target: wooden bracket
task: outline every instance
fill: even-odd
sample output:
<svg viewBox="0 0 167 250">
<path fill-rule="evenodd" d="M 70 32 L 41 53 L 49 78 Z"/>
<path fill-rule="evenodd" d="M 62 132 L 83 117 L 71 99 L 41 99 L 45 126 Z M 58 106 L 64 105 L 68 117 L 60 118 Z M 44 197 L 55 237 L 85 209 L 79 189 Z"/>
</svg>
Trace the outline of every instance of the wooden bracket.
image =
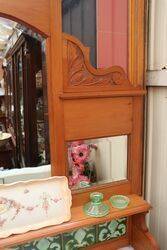
<svg viewBox="0 0 167 250">
<path fill-rule="evenodd" d="M 137 214 L 133 216 L 132 217 L 132 241 L 131 245 L 133 246 L 135 250 L 158 250 L 160 249 L 151 233 L 150 233 L 146 224 L 146 220 L 145 219 L 146 213 L 140 213 L 142 214 Z"/>
</svg>

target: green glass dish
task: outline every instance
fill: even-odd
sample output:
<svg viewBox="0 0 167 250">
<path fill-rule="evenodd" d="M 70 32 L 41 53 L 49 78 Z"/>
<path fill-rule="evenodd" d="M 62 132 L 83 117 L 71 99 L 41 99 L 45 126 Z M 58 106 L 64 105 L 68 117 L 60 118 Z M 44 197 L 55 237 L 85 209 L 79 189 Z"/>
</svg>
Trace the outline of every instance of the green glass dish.
<svg viewBox="0 0 167 250">
<path fill-rule="evenodd" d="M 79 188 L 81 188 L 90 187 L 90 183 L 87 181 L 81 181 L 79 184 Z"/>
<path fill-rule="evenodd" d="M 83 209 L 85 214 L 93 217 L 103 217 L 107 215 L 110 211 L 110 209 L 108 205 L 104 203 L 103 202 L 103 194 L 98 192 L 94 192 L 90 194 L 90 199 L 91 201 L 84 205 Z"/>
<path fill-rule="evenodd" d="M 111 203 L 113 207 L 120 209 L 124 209 L 129 205 L 130 201 L 130 200 L 127 196 L 121 195 L 113 195 L 115 196 L 111 196 L 109 200 Z"/>
</svg>

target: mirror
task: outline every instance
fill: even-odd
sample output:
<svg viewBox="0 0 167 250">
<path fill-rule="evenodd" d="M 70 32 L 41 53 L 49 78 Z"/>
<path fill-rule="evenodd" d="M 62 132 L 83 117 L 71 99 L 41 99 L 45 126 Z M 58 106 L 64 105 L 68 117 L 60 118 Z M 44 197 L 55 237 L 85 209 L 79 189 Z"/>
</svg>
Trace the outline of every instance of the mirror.
<svg viewBox="0 0 167 250">
<path fill-rule="evenodd" d="M 46 58 L 45 47 L 45 40 L 41 35 L 22 25 L 13 21 L 4 18 L 0 18 L 0 171 L 12 169 L 20 169 L 44 166 L 50 164 L 49 135 L 48 112 L 47 89 Z M 28 171 L 23 171 L 22 169 L 21 173 L 28 173 Z M 34 172 L 30 170 L 29 172 Z"/>
<path fill-rule="evenodd" d="M 98 184 L 102 184 L 110 182 L 118 181 L 127 179 L 127 165 L 128 135 L 118 136 L 102 138 L 87 140 L 75 141 L 67 143 L 68 149 L 68 154 L 69 176 L 69 185 L 71 189 L 75 189 L 93 186 Z"/>
<path fill-rule="evenodd" d="M 128 9 L 128 0 L 113 0 L 109 1 L 99 0 L 79 0 L 75 1 L 71 0 L 62 0 L 62 14 L 63 32 L 74 36 L 80 40 L 84 45 L 90 48 L 90 59 L 93 66 L 97 68 L 106 68 L 115 65 L 121 66 L 128 72 Z"/>
</svg>

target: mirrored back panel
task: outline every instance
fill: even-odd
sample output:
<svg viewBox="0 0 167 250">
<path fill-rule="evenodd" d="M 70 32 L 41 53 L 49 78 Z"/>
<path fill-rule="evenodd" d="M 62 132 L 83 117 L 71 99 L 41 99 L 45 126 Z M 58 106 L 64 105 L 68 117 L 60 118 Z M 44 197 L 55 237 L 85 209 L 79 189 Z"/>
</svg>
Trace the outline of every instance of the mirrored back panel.
<svg viewBox="0 0 167 250">
<path fill-rule="evenodd" d="M 80 40 L 84 45 L 90 47 L 90 59 L 93 66 L 97 68 L 105 68 L 110 67 L 114 65 L 118 65 L 123 67 L 126 72 L 128 71 L 128 48 L 129 44 L 128 37 L 128 19 L 129 5 L 128 0 L 112 0 L 108 1 L 100 0 L 78 0 L 74 1 L 62 0 L 62 14 L 63 32 L 70 34 L 74 36 Z"/>
<path fill-rule="evenodd" d="M 127 179 L 127 162 L 128 138 L 127 134 L 122 136 L 118 136 L 102 138 L 87 140 L 74 141 L 68 143 L 68 156 L 69 178 L 69 184 L 71 189 L 75 189 L 93 186 L 98 184 L 102 184 L 110 182 L 118 181 Z"/>
<path fill-rule="evenodd" d="M 11 33 L 6 37 L 5 44 L 0 50 L 1 73 L 0 78 L 0 170 L 29 167 L 35 167 L 50 164 L 50 158 L 49 128 L 48 111 L 47 84 L 46 47 L 46 39 L 39 34 L 24 26 L 4 18 L 0 18 L 0 27 L 6 25 L 10 26 Z M 0 29 L 0 35 L 4 35 L 4 31 Z"/>
</svg>

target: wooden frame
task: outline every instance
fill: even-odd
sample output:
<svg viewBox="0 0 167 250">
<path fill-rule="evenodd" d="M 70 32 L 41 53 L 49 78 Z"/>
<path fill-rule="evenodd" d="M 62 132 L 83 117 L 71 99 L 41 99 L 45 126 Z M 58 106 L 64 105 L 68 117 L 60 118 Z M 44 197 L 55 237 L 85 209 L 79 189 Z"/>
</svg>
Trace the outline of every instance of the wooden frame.
<svg viewBox="0 0 167 250">
<path fill-rule="evenodd" d="M 89 195 L 92 190 L 102 190 L 107 199 L 113 193 L 133 193 L 142 194 L 142 162 L 143 120 L 143 106 L 145 90 L 143 79 L 144 65 L 144 32 L 145 12 L 144 14 L 145 1 L 129 1 L 129 62 L 129 70 L 128 74 L 129 80 L 122 68 L 114 66 L 108 69 L 96 69 L 92 67 L 89 61 L 89 48 L 87 48 L 77 39 L 67 34 L 63 34 L 63 89 L 60 95 L 64 113 L 64 128 L 63 132 L 65 141 L 80 139 L 84 139 L 125 134 L 129 134 L 129 151 L 128 156 L 129 160 L 128 173 L 128 180 L 114 183 L 92 188 L 83 191 L 73 192 L 73 204 L 77 205 L 81 205 L 78 201 L 77 195 L 82 196 L 82 202 L 86 202 L 89 198 Z M 125 97 L 130 99 L 127 107 L 132 107 L 132 113 L 129 113 L 129 121 L 127 113 L 125 115 L 125 122 L 111 119 L 112 116 L 115 117 L 114 112 L 118 112 L 123 113 L 118 105 L 123 104 Z M 109 110 L 105 118 L 101 112 L 104 119 L 104 124 L 99 123 L 100 119 L 100 113 L 97 118 L 97 110 L 101 107 L 102 110 Z M 84 119 L 77 121 L 79 128 L 75 127 L 77 116 L 84 117 L 88 113 L 89 119 L 87 124 Z M 99 131 L 94 130 L 95 124 L 100 124 Z M 85 107 L 85 113 L 81 112 L 79 107 Z M 113 103 L 117 99 L 117 104 L 114 109 Z M 80 132 L 81 125 L 84 131 Z M 75 84 L 75 79 L 78 79 Z M 56 168 L 54 173 L 57 173 Z M 135 21 L 137 17 L 138 22 Z M 111 111 L 113 107 L 113 114 Z M 107 124 L 109 124 L 107 131 Z M 66 158 L 64 164 L 66 164 Z M 139 46 L 140 50 L 137 49 Z"/>
<path fill-rule="evenodd" d="M 46 0 L 36 1 L 32 0 L 23 3 L 18 0 L 14 1 L 6 1 L 0 0 L 0 16 L 8 18 L 22 23 L 31 28 L 42 35 L 46 38 L 47 54 L 47 62 L 48 84 L 49 119 L 51 154 L 51 164 L 53 168 L 59 164 L 63 165 L 59 159 L 61 159 L 60 154 L 58 149 L 64 150 L 63 146 L 60 142 L 60 135 L 62 134 L 60 126 L 58 125 L 56 121 L 59 120 L 61 121 L 61 114 L 58 112 L 57 107 L 59 110 L 59 105 L 55 105 L 57 104 L 59 98 L 55 95 L 59 90 L 60 85 L 61 81 L 61 46 L 62 48 L 61 41 L 61 1 L 57 0 L 53 0 L 45 1 Z M 59 136 L 55 136 L 55 132 L 56 130 Z M 58 171 L 57 175 L 61 175 L 61 172 Z M 56 59 L 54 54 L 57 54 Z M 56 172 L 53 169 L 52 172 Z"/>
<path fill-rule="evenodd" d="M 27 25 L 46 37 L 47 51 L 48 89 L 49 113 L 50 140 L 52 175 L 66 175 L 67 158 L 65 154 L 66 150 L 66 141 L 71 140 L 116 135 L 127 133 L 130 139 L 129 144 L 128 160 L 129 164 L 128 169 L 128 180 L 99 186 L 81 191 L 73 193 L 73 208 L 75 212 L 77 207 L 82 205 L 89 200 L 89 195 L 92 190 L 103 191 L 106 200 L 112 193 L 131 194 L 140 195 L 142 191 L 142 167 L 143 121 L 143 107 L 145 90 L 143 81 L 144 71 L 144 14 L 145 0 L 130 0 L 129 15 L 130 36 L 129 65 L 129 81 L 123 69 L 119 67 L 114 67 L 104 70 L 95 69 L 90 65 L 88 57 L 89 50 L 76 39 L 66 34 L 62 35 L 61 4 L 61 0 L 36 0 L 22 1 L 0 0 L 0 15 L 20 22 Z M 135 211 L 130 210 L 127 216 L 131 216 L 130 230 L 128 243 L 132 243 L 138 247 L 135 249 L 158 249 L 157 245 L 150 234 L 148 235 L 138 224 L 141 217 L 139 215 L 143 212 L 147 212 L 151 207 L 147 204 L 145 208 L 141 200 Z M 75 119 L 78 112 L 76 107 L 71 115 L 68 111 L 72 104 L 73 108 L 77 102 L 88 107 L 90 101 L 95 112 L 94 119 L 90 119 L 80 134 L 74 128 L 73 118 Z M 113 125 L 106 127 L 106 123 L 102 123 L 100 129 L 92 134 L 94 123 L 98 124 L 102 110 L 96 110 L 101 105 L 105 108 L 110 104 L 110 113 L 106 112 L 104 116 L 105 121 L 109 122 Z M 65 224 L 59 227 L 59 232 L 75 228 L 75 223 L 71 222 L 71 224 Z M 140 234 L 140 241 L 143 248 L 139 248 L 134 230 L 134 222 L 137 227 Z M 77 227 L 82 227 L 83 219 L 79 212 Z M 12 238 L 0 242 L 4 246 L 10 245 Z M 31 239 L 45 234 L 35 233 L 30 233 Z M 85 217 L 85 225 L 91 225 L 92 221 Z M 54 234 L 58 228 L 50 228 L 50 235 Z M 117 111 L 117 118 L 114 125 L 111 121 Z M 124 107 L 126 111 L 123 118 L 120 118 Z M 21 242 L 22 236 L 18 236 L 17 243 Z M 99 249 L 105 249 L 107 244 L 103 244 Z M 115 217 L 119 217 L 124 214 L 115 213 Z M 115 245 L 111 243 L 111 249 L 120 243 Z M 77 77 L 78 69 L 82 71 Z M 83 122 L 84 111 L 81 115 Z M 26 234 L 24 238 L 30 239 Z M 78 59 L 78 64 L 73 63 Z M 144 243 L 142 244 L 143 237 L 145 237 Z M 135 218 L 132 215 L 138 214 Z M 76 74 L 76 78 L 72 77 Z M 97 224 L 99 220 L 95 220 Z"/>
</svg>

